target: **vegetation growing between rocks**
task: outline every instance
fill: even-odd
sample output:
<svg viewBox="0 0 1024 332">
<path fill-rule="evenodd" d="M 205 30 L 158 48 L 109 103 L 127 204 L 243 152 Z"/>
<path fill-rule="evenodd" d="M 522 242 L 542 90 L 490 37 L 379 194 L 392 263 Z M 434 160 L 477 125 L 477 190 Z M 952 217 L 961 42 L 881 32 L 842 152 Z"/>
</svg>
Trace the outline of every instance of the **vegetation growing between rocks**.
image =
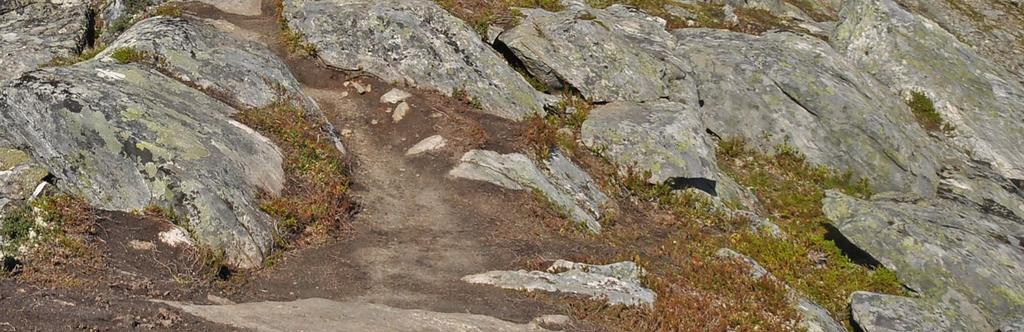
<svg viewBox="0 0 1024 332">
<path fill-rule="evenodd" d="M 321 243 L 347 228 L 346 222 L 354 208 L 348 193 L 349 183 L 341 155 L 322 131 L 320 122 L 303 110 L 283 102 L 269 107 L 245 111 L 237 116 L 240 121 L 269 137 L 281 148 L 285 158 L 286 187 L 280 196 L 263 195 L 261 207 L 279 221 L 279 227 L 282 237 L 278 242 L 279 247 L 287 247 L 290 240 L 302 243 Z"/>
<path fill-rule="evenodd" d="M 130 0 L 124 2 L 124 14 L 120 17 L 104 27 L 106 33 L 113 37 L 119 35 L 138 22 L 151 17 L 159 16 L 180 17 L 182 14 L 180 7 L 174 4 L 165 4 L 148 9 L 146 8 L 149 4 L 148 0 Z"/>
<path fill-rule="evenodd" d="M 305 36 L 300 32 L 293 30 L 289 25 L 287 19 L 283 16 L 284 11 L 283 2 L 278 0 L 276 2 L 276 18 L 281 30 L 282 41 L 288 49 L 290 53 L 303 57 L 311 58 L 316 57 L 317 53 L 316 46 L 306 41 Z"/>
<path fill-rule="evenodd" d="M 825 190 L 836 189 L 861 198 L 871 195 L 868 185 L 846 174 L 810 164 L 790 146 L 780 146 L 774 155 L 763 154 L 747 146 L 744 140 L 732 139 L 721 142 L 718 152 L 720 168 L 742 185 L 750 188 L 761 201 L 761 214 L 767 216 L 788 235 L 784 238 L 777 238 L 751 228 L 751 220 L 723 209 L 704 194 L 687 191 L 674 191 L 667 185 L 651 185 L 646 182 L 650 174 L 627 172 L 630 176 L 621 176 L 609 161 L 595 157 L 578 144 L 579 126 L 586 117 L 586 111 L 569 118 L 562 112 L 530 121 L 527 138 L 539 159 L 552 146 L 558 146 L 587 168 L 609 193 L 616 194 L 622 212 L 601 221 L 606 230 L 598 237 L 572 239 L 606 249 L 610 252 L 578 259 L 590 263 L 605 263 L 628 259 L 636 261 L 649 271 L 644 283 L 660 295 L 654 308 L 609 307 L 602 302 L 571 300 L 571 312 L 578 318 L 627 330 L 722 330 L 744 328 L 774 331 L 796 329 L 797 316 L 784 285 L 788 285 L 825 308 L 839 321 L 851 325 L 847 298 L 852 292 L 861 290 L 900 295 L 904 290 L 893 272 L 859 265 L 845 255 L 828 236 L 828 222 L 820 208 Z M 751 280 L 745 264 L 716 257 L 718 248 L 730 248 L 755 259 L 779 280 Z M 587 103 L 568 99 L 567 104 Z"/>
<path fill-rule="evenodd" d="M 909 99 L 907 103 L 919 124 L 928 131 L 936 132 L 941 131 L 951 131 L 952 127 L 944 121 L 936 109 L 933 101 L 926 94 L 915 91 L 911 91 Z"/>
<path fill-rule="evenodd" d="M 147 57 L 145 52 L 136 49 L 132 47 L 119 47 L 114 50 L 111 54 L 111 58 L 112 58 L 122 64 L 132 63 L 145 61 Z"/>
<path fill-rule="evenodd" d="M 17 267 L 13 272 L 19 274 L 22 278 L 57 287 L 67 287 L 80 286 L 83 282 L 73 277 L 72 270 L 92 268 L 99 257 L 88 243 L 88 237 L 95 235 L 97 228 L 97 218 L 88 203 L 80 197 L 68 195 L 54 195 L 41 197 L 8 213 L 4 219 L 0 232 L 5 244 L 2 250 L 8 253 L 17 253 L 20 248 L 27 248 L 19 255 L 19 260 L 27 263 Z"/>
</svg>

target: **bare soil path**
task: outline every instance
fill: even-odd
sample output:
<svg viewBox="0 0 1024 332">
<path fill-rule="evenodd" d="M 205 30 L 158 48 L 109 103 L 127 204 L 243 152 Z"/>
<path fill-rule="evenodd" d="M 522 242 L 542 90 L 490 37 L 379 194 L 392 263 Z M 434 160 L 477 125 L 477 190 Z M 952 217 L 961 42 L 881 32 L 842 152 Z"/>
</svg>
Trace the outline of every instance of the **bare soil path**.
<svg viewBox="0 0 1024 332">
<path fill-rule="evenodd" d="M 393 105 L 379 103 L 380 96 L 394 87 L 374 78 L 333 70 L 307 59 L 290 55 L 282 41 L 272 1 L 264 1 L 263 16 L 250 17 L 227 14 L 203 5 L 190 6 L 187 11 L 204 18 L 229 22 L 240 28 L 239 34 L 265 43 L 287 62 L 307 94 L 314 98 L 336 128 L 342 131 L 351 162 L 352 193 L 363 209 L 354 217 L 351 238 L 322 246 L 288 252 L 282 262 L 253 276 L 250 282 L 228 297 L 240 302 L 269 300 L 284 301 L 316 297 L 383 304 L 401 308 L 481 314 L 521 323 L 546 314 L 564 314 L 564 309 L 527 295 L 461 282 L 462 276 L 495 269 L 518 269 L 537 257 L 559 258 L 568 251 L 580 250 L 567 245 L 538 246 L 525 234 L 512 235 L 520 225 L 538 225 L 553 217 L 527 193 L 504 191 L 488 184 L 449 179 L 445 176 L 461 155 L 473 147 L 508 152 L 521 149 L 524 126 L 474 112 L 468 104 L 430 92 L 400 86 L 414 96 L 406 100 L 413 109 L 401 122 L 393 123 L 390 111 Z M 449 141 L 445 149 L 415 157 L 404 156 L 406 150 L 420 140 L 439 133 Z M 372 86 L 372 91 L 361 95 L 345 82 L 353 81 Z"/>
</svg>

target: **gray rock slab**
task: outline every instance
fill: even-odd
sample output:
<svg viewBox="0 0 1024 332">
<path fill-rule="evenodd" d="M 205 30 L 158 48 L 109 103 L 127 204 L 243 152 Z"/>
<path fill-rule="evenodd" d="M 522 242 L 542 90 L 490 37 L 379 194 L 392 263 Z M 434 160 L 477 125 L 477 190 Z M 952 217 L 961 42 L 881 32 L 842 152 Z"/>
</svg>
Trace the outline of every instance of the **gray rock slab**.
<svg viewBox="0 0 1024 332">
<path fill-rule="evenodd" d="M 502 288 L 529 291 L 561 292 L 588 296 L 593 299 L 602 299 L 611 304 L 618 304 L 630 306 L 653 305 L 657 294 L 640 284 L 639 279 L 643 272 L 635 263 L 627 261 L 605 265 L 592 265 L 559 260 L 546 271 L 494 271 L 463 277 L 463 281 L 476 284 L 486 284 Z"/>
<path fill-rule="evenodd" d="M 534 114 L 544 114 L 542 96 L 495 51 L 482 41 L 472 28 L 429 0 L 366 1 L 358 0 L 335 0 L 323 1 L 301 0 L 285 0 L 283 14 L 292 29 L 304 35 L 305 40 L 316 47 L 318 57 L 329 66 L 346 70 L 360 70 L 391 82 L 399 82 L 417 87 L 436 90 L 448 96 L 463 94 L 479 103 L 484 112 L 514 120 L 524 119 Z"/>
</svg>

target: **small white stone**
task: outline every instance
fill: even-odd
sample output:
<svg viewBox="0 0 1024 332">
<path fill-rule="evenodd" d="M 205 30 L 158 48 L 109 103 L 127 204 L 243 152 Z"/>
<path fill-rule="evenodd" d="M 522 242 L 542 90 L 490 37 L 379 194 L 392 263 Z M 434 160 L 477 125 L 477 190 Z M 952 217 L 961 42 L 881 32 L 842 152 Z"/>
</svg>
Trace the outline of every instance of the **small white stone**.
<svg viewBox="0 0 1024 332">
<path fill-rule="evenodd" d="M 193 245 L 192 241 L 189 236 L 185 230 L 179 227 L 173 227 L 172 229 L 159 233 L 158 238 L 159 236 L 160 241 L 172 247 L 178 247 L 183 245 L 187 246 L 191 246 Z"/>
<path fill-rule="evenodd" d="M 408 156 L 412 156 L 431 151 L 437 150 L 446 146 L 447 142 L 442 136 L 438 135 L 434 135 L 424 139 L 416 144 L 407 151 L 405 155 Z"/>
<path fill-rule="evenodd" d="M 411 97 L 411 94 L 402 90 L 394 88 L 380 97 L 380 103 L 395 104 L 401 102 Z"/>
<path fill-rule="evenodd" d="M 410 109 L 409 103 L 402 102 L 396 106 L 392 115 L 393 122 L 397 123 L 401 121 L 406 115 Z"/>
<path fill-rule="evenodd" d="M 152 250 L 156 247 L 154 243 L 146 241 L 132 240 L 128 242 L 128 246 L 135 250 L 146 251 Z"/>
</svg>

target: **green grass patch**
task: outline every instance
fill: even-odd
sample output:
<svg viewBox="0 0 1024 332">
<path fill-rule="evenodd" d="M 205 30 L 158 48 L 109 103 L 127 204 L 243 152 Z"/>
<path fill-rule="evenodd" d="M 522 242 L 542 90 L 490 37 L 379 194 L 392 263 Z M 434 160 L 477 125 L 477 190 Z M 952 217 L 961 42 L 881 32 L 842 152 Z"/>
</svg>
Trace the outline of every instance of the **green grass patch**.
<svg viewBox="0 0 1024 332">
<path fill-rule="evenodd" d="M 147 58 L 146 52 L 140 51 L 132 47 L 118 47 L 111 53 L 110 57 L 118 62 L 122 64 L 132 63 L 145 61 Z"/>
<path fill-rule="evenodd" d="M 237 116 L 240 121 L 269 137 L 283 150 L 285 158 L 284 167 L 287 182 L 284 190 L 279 196 L 263 195 L 261 208 L 279 220 L 279 230 L 284 240 L 305 243 L 320 243 L 346 228 L 348 217 L 354 206 L 348 194 L 349 179 L 340 153 L 324 135 L 319 118 L 311 115 L 303 110 L 284 103 L 280 103 L 270 107 L 242 112 Z"/>
<path fill-rule="evenodd" d="M 951 131 L 952 127 L 944 121 L 938 112 L 933 101 L 926 94 L 916 91 L 912 91 L 909 98 L 906 103 L 910 108 L 918 123 L 924 128 L 929 131 L 935 132 L 944 131 Z"/>
<path fill-rule="evenodd" d="M 866 181 L 856 180 L 849 174 L 810 164 L 791 147 L 780 147 L 775 155 L 765 155 L 748 148 L 742 140 L 734 139 L 722 142 L 719 151 L 719 166 L 739 183 L 752 189 L 773 221 L 789 235 L 787 239 L 778 239 L 747 231 L 735 233 L 729 237 L 729 246 L 755 259 L 777 277 L 825 308 L 836 318 L 849 323 L 849 309 L 846 300 L 852 292 L 862 290 L 893 294 L 903 294 L 903 288 L 892 271 L 881 268 L 875 270 L 856 264 L 840 250 L 838 246 L 826 237 L 828 220 L 820 209 L 825 190 L 836 189 L 855 197 L 866 198 L 872 194 Z"/>
</svg>

